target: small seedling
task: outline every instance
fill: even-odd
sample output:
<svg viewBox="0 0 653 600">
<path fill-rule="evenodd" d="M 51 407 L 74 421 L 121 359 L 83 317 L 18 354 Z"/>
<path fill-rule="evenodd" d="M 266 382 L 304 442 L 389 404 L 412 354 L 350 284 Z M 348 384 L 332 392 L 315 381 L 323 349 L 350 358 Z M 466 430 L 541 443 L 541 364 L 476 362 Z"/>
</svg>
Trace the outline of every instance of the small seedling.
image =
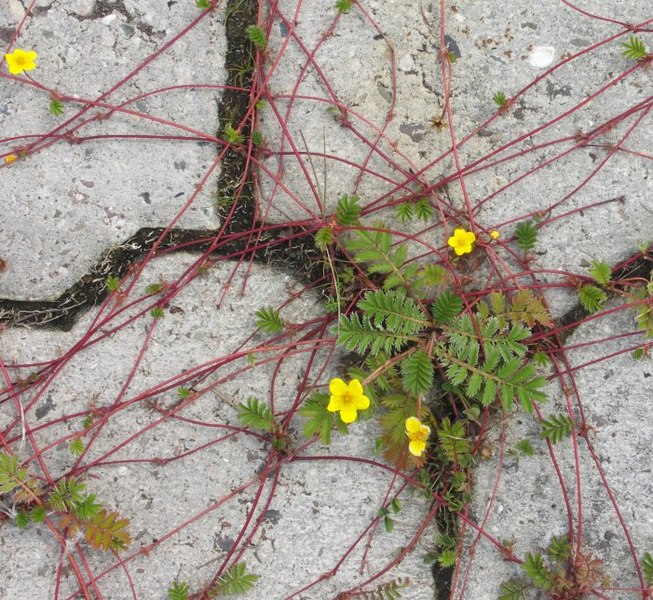
<svg viewBox="0 0 653 600">
<path fill-rule="evenodd" d="M 336 0 L 335 6 L 337 10 L 340 14 L 344 14 L 349 12 L 352 8 L 353 0 Z"/>
<path fill-rule="evenodd" d="M 246 30 L 248 38 L 253 45 L 259 50 L 264 51 L 267 45 L 267 39 L 265 34 L 261 28 L 255 25 L 249 25 Z"/>
<path fill-rule="evenodd" d="M 245 142 L 245 137 L 237 130 L 233 128 L 231 123 L 228 123 L 225 127 L 224 132 L 225 138 L 229 144 L 236 145 L 240 145 Z"/>
<path fill-rule="evenodd" d="M 54 116 L 62 116 L 65 112 L 65 107 L 64 103 L 56 99 L 51 99 L 49 106 L 49 112 Z"/>
<path fill-rule="evenodd" d="M 622 46 L 624 49 L 623 53 L 626 58 L 633 60 L 641 60 L 647 58 L 648 54 L 645 44 L 637 37 L 631 35 L 627 42 L 623 42 Z"/>
<path fill-rule="evenodd" d="M 498 91 L 493 95 L 493 99 L 495 103 L 498 107 L 503 107 L 507 104 L 507 99 L 505 93 L 502 91 Z"/>
</svg>

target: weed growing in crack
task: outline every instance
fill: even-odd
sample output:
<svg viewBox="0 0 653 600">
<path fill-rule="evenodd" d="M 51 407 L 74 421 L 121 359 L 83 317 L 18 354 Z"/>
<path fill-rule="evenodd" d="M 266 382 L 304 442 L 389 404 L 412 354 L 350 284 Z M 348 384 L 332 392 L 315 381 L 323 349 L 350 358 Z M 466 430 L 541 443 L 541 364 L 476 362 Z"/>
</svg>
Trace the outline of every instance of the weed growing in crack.
<svg viewBox="0 0 653 600">
<path fill-rule="evenodd" d="M 17 456 L 1 452 L 0 457 L 0 509 L 4 515 L 14 520 L 18 527 L 25 528 L 31 524 L 38 525 L 43 523 L 57 535 L 59 530 L 68 538 L 76 539 L 78 533 L 93 548 L 106 552 L 125 551 L 131 543 L 131 537 L 128 531 L 129 520 L 120 516 L 117 512 L 109 511 L 96 501 L 96 495 L 86 493 L 86 483 L 72 479 L 63 479 L 48 489 L 42 487 L 38 479 L 30 475 L 27 467 L 20 467 Z"/>
</svg>

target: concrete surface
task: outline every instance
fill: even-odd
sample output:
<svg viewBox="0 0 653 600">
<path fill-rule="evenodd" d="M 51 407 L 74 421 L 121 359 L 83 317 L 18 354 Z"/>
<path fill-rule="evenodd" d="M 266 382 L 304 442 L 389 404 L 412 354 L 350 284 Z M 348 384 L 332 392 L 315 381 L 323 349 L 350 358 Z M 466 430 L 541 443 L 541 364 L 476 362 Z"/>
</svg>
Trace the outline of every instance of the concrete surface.
<svg viewBox="0 0 653 600">
<path fill-rule="evenodd" d="M 339 372 L 337 359 L 323 372 L 332 344 L 325 344 L 310 366 L 308 347 L 281 362 L 248 367 L 246 357 L 224 360 L 268 339 L 255 331 L 254 312 L 264 305 L 283 306 L 282 316 L 299 327 L 324 314 L 317 297 L 288 272 L 255 263 L 250 267 L 215 258 L 205 274 L 196 275 L 199 253 L 177 253 L 150 260 L 122 302 L 88 311 L 70 332 L 9 328 L 0 333 L 0 357 L 15 381 L 28 378 L 40 363 L 64 357 L 60 370 L 19 396 L 33 441 L 22 441 L 18 406 L 3 399 L 0 422 L 13 450 L 28 455 L 36 442 L 53 479 L 69 471 L 74 461 L 62 439 L 80 432 L 86 411 L 114 407 L 84 460 L 90 492 L 129 518 L 133 543 L 123 570 L 116 559 L 85 548 L 84 554 L 104 599 L 164 598 L 173 579 L 188 581 L 195 592 L 210 579 L 235 545 L 260 582 L 245 598 L 333 598 L 395 561 L 429 513 L 429 505 L 415 491 L 401 491 L 402 510 L 390 535 L 381 526 L 348 555 L 333 577 L 326 576 L 374 519 L 386 496 L 400 487 L 384 467 L 311 456 L 356 456 L 374 461 L 374 424 L 364 420 L 326 449 L 315 443 L 287 462 L 262 481 L 270 446 L 237 428 L 236 406 L 251 396 L 274 401 L 277 412 L 288 410 L 304 388 L 324 384 Z M 616 263 L 653 238 L 650 115 L 641 110 L 583 147 L 520 179 L 523 174 L 578 143 L 578 137 L 651 96 L 651 71 L 640 69 L 595 100 L 538 133 L 528 134 L 574 107 L 630 67 L 618 39 L 557 69 L 527 91 L 506 113 L 483 125 L 497 111 L 491 96 L 502 89 L 510 98 L 553 65 L 623 29 L 613 23 L 587 18 L 560 1 L 445 3 L 447 41 L 454 55 L 450 127 L 433 126 L 445 103 L 439 60 L 439 3 L 362 1 L 339 18 L 329 2 L 283 0 L 265 11 L 274 11 L 262 75 L 270 78 L 260 122 L 270 153 L 259 158 L 260 218 L 269 223 L 310 220 L 332 211 L 341 194 L 359 194 L 369 223 L 393 214 L 378 205 L 431 191 L 451 214 L 465 205 L 450 149 L 454 132 L 462 162 L 484 168 L 464 176 L 478 231 L 496 228 L 509 241 L 516 220 L 545 212 L 531 266 L 551 289 L 546 296 L 556 318 L 577 302 L 559 271 L 584 272 L 592 259 Z M 224 12 L 218 9 L 105 100 L 112 105 L 124 102 L 139 114 L 92 121 L 76 131 L 80 144 L 62 140 L 1 170 L 4 217 L 0 225 L 1 299 L 52 300 L 86 273 L 108 246 L 124 241 L 144 226 L 163 227 L 181 214 L 177 227 L 217 230 L 220 224 L 213 207 L 219 89 L 195 87 L 138 97 L 168 85 L 218 85 L 225 83 Z M 39 51 L 39 66 L 31 77 L 66 94 L 94 101 L 201 15 L 191 1 L 38 0 L 16 46 Z M 581 401 L 595 430 L 590 437 L 639 556 L 652 551 L 650 429 L 644 417 L 650 395 L 650 357 L 636 363 L 625 353 L 575 372 Z M 499 462 L 499 441 L 492 458 L 477 466 L 470 518 L 498 540 L 514 538 L 516 556 L 543 548 L 552 535 L 565 532 L 566 517 L 551 459 L 532 419 L 520 413 L 508 422 L 506 448 L 527 436 L 536 448 L 536 456 Z M 5 519 L 0 529 L 0 547 L 5 557 L 0 596 L 22 600 L 52 598 L 61 555 L 57 543 L 42 525 L 20 531 Z M 638 587 L 627 543 L 583 442 L 578 442 L 585 547 L 604 562 L 605 572 L 619 588 Z M 62 120 L 48 114 L 48 94 L 4 77 L 0 83 L 1 152 L 16 152 L 25 141 L 54 129 Z M 476 542 L 468 529 L 453 598 L 496 599 L 501 582 L 520 573 L 487 541 Z M 407 557 L 365 591 L 392 579 L 411 578 L 402 598 L 431 600 L 438 592 L 422 555 L 431 550 L 435 533 L 432 522 Z M 634 330 L 631 313 L 618 313 L 582 326 L 565 342 L 569 346 Z M 582 7 L 613 19 L 637 23 L 653 17 L 646 3 L 597 0 Z M 154 325 L 149 313 L 157 297 L 145 297 L 145 286 L 158 281 L 186 283 Z M 570 362 L 579 366 L 637 342 L 627 338 L 568 351 Z M 198 383 L 199 395 L 172 419 L 160 412 L 177 401 L 175 388 L 193 382 L 203 366 L 210 367 L 209 378 Z M 23 3 L 12 0 L 0 6 L 0 31 L 6 43 L 25 13 Z M 421 248 L 442 248 L 446 237 L 436 218 L 426 225 L 408 224 L 403 231 L 420 232 Z M 564 441 L 554 448 L 576 507 L 573 446 Z M 551 382 L 545 415 L 565 406 L 558 381 Z M 59 598 L 77 590 L 73 574 L 65 566 Z M 124 139 L 121 135 L 189 135 L 187 140 Z M 242 528 L 260 519 L 260 526 L 245 546 L 237 537 Z M 535 150 L 505 163 L 492 162 L 516 150 Z M 209 176 L 197 198 L 184 210 L 200 179 Z M 610 590 L 605 598 L 635 598 L 637 594 Z M 523 136 L 523 140 L 490 159 L 487 155 Z M 595 202 L 620 200 L 558 218 Z M 146 119 L 144 115 L 173 121 L 184 130 Z M 605 150 L 618 143 L 640 155 Z M 319 65 L 334 93 L 327 90 L 313 66 Z M 71 355 L 77 341 L 98 341 Z M 490 509 L 486 506 L 499 475 L 500 483 Z M 312 152 L 313 164 L 295 157 Z M 510 269 L 520 270 L 504 251 Z M 64 119 L 75 113 L 69 102 Z"/>
</svg>

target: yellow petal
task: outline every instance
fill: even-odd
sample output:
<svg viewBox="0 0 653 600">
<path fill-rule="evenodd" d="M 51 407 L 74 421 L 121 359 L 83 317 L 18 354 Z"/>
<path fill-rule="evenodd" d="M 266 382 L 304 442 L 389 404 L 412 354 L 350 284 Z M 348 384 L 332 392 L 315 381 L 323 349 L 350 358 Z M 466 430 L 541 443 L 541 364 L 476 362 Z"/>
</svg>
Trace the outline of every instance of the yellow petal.
<svg viewBox="0 0 653 600">
<path fill-rule="evenodd" d="M 358 410 L 364 410 L 370 407 L 370 401 L 368 397 L 364 395 L 361 395 L 356 397 L 353 403 L 354 407 Z"/>
<path fill-rule="evenodd" d="M 345 406 L 341 408 L 340 413 L 341 420 L 345 423 L 351 423 L 355 421 L 357 417 L 357 409 L 350 405 L 349 406 Z"/>
<path fill-rule="evenodd" d="M 349 383 L 348 390 L 352 395 L 357 396 L 363 395 L 364 391 L 362 385 L 358 379 L 354 379 Z"/>
<path fill-rule="evenodd" d="M 412 434 L 418 432 L 421 426 L 421 422 L 415 417 L 409 417 L 405 423 L 407 434 Z"/>
<path fill-rule="evenodd" d="M 330 397 L 330 401 L 326 409 L 330 412 L 336 412 L 340 410 L 341 410 L 342 404 L 342 399 L 340 396 L 336 396 L 333 395 Z"/>
<path fill-rule="evenodd" d="M 410 441 L 409 450 L 412 455 L 419 457 L 422 455 L 425 450 L 426 446 L 425 442 L 420 440 Z"/>
<path fill-rule="evenodd" d="M 335 378 L 330 381 L 329 390 L 332 395 L 342 396 L 348 391 L 348 387 L 346 383 L 342 379 L 338 378 Z"/>
</svg>

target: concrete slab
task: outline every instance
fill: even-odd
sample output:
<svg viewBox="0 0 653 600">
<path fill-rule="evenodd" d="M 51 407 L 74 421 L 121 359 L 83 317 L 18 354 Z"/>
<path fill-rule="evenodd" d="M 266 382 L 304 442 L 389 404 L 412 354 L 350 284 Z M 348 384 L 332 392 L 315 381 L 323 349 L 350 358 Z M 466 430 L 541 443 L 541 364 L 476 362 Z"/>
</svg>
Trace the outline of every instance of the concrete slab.
<svg viewBox="0 0 653 600">
<path fill-rule="evenodd" d="M 197 185 L 215 160 L 218 87 L 225 82 L 224 57 L 226 45 L 221 19 L 205 18 L 203 23 L 170 45 L 200 13 L 191 2 L 118 3 L 96 2 L 40 3 L 22 31 L 17 46 L 39 50 L 38 69 L 31 74 L 45 90 L 3 78 L 0 90 L 0 110 L 3 134 L 2 155 L 28 150 L 29 156 L 2 170 L 4 218 L 1 255 L 7 265 L 0 283 L 0 297 L 26 300 L 54 299 L 83 276 L 108 246 L 122 242 L 144 226 L 165 226 L 175 218 L 184 227 L 209 228 L 218 226 L 211 196 L 203 194 L 187 207 Z M 0 26 L 8 43 L 24 12 L 20 3 L 0 6 Z M 67 97 L 80 98 L 80 102 L 65 102 L 65 113 L 58 118 L 48 112 L 49 89 Z M 114 105 L 129 111 L 103 118 Z M 102 100 L 105 104 L 95 109 L 91 103 Z M 187 138 L 174 140 L 162 136 Z"/>
<path fill-rule="evenodd" d="M 335 571 L 297 597 L 308 598 L 329 597 L 362 581 L 394 560 L 419 529 L 428 506 L 420 496 L 404 488 L 374 455 L 375 426 L 368 420 L 342 438 L 335 438 L 330 450 L 312 444 L 294 456 L 271 458 L 269 442 L 246 433 L 238 419 L 238 405 L 253 396 L 267 403 L 271 397 L 281 418 L 296 400 L 297 388 L 307 374 L 311 346 L 266 365 L 275 352 L 255 352 L 261 366 L 249 365 L 248 351 L 268 345 L 260 334 L 251 339 L 257 309 L 256 296 L 238 294 L 245 275 L 238 274 L 219 311 L 214 304 L 233 272 L 233 264 L 223 261 L 185 287 L 170 304 L 165 317 L 155 323 L 149 313 L 128 322 L 146 307 L 131 308 L 97 328 L 98 311 L 90 312 L 72 331 L 59 333 L 12 329 L 2 332 L 3 360 L 8 364 L 45 364 L 93 331 L 88 340 L 103 338 L 77 354 L 63 355 L 57 374 L 21 397 L 26 427 L 44 448 L 42 456 L 53 478 L 74 474 L 88 478 L 90 488 L 105 505 L 129 517 L 133 544 L 123 559 L 123 567 L 109 556 L 87 557 L 103 598 L 129 598 L 132 584 L 137 597 L 163 598 L 174 580 L 186 581 L 199 591 L 233 549 L 261 579 L 259 584 L 246 598 L 282 598 Z M 7 523 L 0 533 L 0 544 L 15 557 L 1 588 L 2 597 L 39 599 L 52 598 L 61 556 L 41 525 L 21 532 Z M 431 572 L 422 566 L 423 542 L 418 542 L 418 551 L 392 571 L 392 577 L 412 580 L 405 597 L 423 599 L 433 597 Z M 265 291 L 272 298 L 289 298 L 302 288 L 289 275 L 255 265 L 249 275 L 248 289 Z M 141 292 L 146 282 L 173 281 L 197 261 L 197 255 L 179 254 L 150 262 L 136 286 Z M 403 505 L 391 534 L 377 527 L 368 533 L 387 494 L 398 495 Z M 321 314 L 320 306 L 311 295 L 303 295 L 283 315 L 293 323 L 309 322 Z M 21 419 L 6 403 L 2 415 L 2 428 L 9 444 L 28 453 L 29 441 L 21 442 Z M 87 450 L 79 465 L 67 446 L 75 434 L 84 439 Z M 197 390 L 197 396 L 180 408 L 176 389 L 182 386 Z M 294 416 L 290 430 L 294 445 L 302 446 L 302 420 Z M 76 589 L 73 575 L 66 569 L 59 592 L 66 596 Z M 91 410 L 99 427 L 85 432 L 81 423 Z M 343 463 L 338 457 L 362 456 L 368 463 Z M 330 355 L 329 344 L 314 357 L 320 364 Z M 11 369 L 18 379 L 29 375 L 30 368 Z M 108 332 L 120 322 L 129 324 L 112 333 Z M 137 359 L 148 330 L 145 352 Z M 339 564 L 345 552 L 353 545 L 353 552 Z M 24 588 L 28 575 L 36 585 Z"/>
<path fill-rule="evenodd" d="M 500 440 L 496 431 L 494 457 L 477 465 L 472 517 L 494 541 L 513 542 L 514 555 L 522 561 L 527 552 L 545 554 L 552 537 L 568 534 L 570 512 L 576 537 L 580 531 L 580 549 L 587 557 L 601 561 L 593 586 L 599 589 L 603 597 L 618 600 L 637 597 L 642 586 L 638 573 L 644 553 L 653 548 L 653 534 L 648 499 L 651 494 L 651 425 L 641 414 L 650 397 L 650 379 L 653 369 L 650 358 L 636 361 L 629 350 L 637 343 L 633 336 L 604 342 L 611 334 L 632 330 L 632 313 L 622 310 L 596 322 L 583 325 L 567 340 L 569 365 L 579 397 L 567 396 L 557 381 L 550 385 L 548 391 L 551 402 L 541 408 L 544 416 L 567 414 L 567 400 L 573 408 L 574 418 L 580 421 L 582 410 L 590 431 L 588 440 L 566 438 L 549 449 L 539 435 L 542 427 L 524 415 L 512 420 L 503 431 L 506 439 Z M 493 543 L 469 528 L 466 545 L 474 551 L 466 554 L 460 572 L 456 597 L 497 598 L 500 593 L 500 584 L 515 579 L 525 579 L 521 565 L 498 559 L 499 551 Z M 535 456 L 518 458 L 507 453 L 522 439 L 530 439 L 535 449 Z M 557 474 L 553 456 L 564 482 L 564 488 Z M 570 509 L 568 513 L 565 492 Z"/>
<path fill-rule="evenodd" d="M 266 104 L 256 116 L 267 143 L 259 154 L 237 144 L 228 160 L 254 160 L 256 176 L 229 183 L 257 191 L 258 221 L 252 225 L 253 206 L 244 193 L 244 216 L 226 223 L 226 234 L 212 240 L 228 207 L 215 208 L 218 169 L 212 172 L 226 115 L 216 87 L 227 82 L 224 6 L 208 14 L 182 38 L 174 37 L 203 15 L 190 1 L 37 0 L 21 31 L 18 47 L 39 49 L 39 69 L 30 74 L 49 89 L 94 102 L 155 53 L 157 58 L 105 98 L 113 106 L 126 101 L 130 111 L 99 120 L 106 106 L 79 116 L 93 118 L 70 135 L 1 167 L 6 216 L 0 228 L 5 269 L 0 274 L 0 299 L 52 301 L 90 272 L 105 290 L 108 270 L 90 271 L 110 248 L 148 227 L 188 229 L 183 252 L 161 252 L 141 264 L 159 228 L 120 265 L 120 292 L 82 315 L 70 331 L 8 328 L 0 333 L 0 367 L 11 384 L 0 399 L 1 439 L 46 482 L 65 475 L 85 476 L 90 493 L 131 520 L 132 547 L 118 558 L 69 543 L 94 586 L 87 598 L 164 598 L 172 580 L 187 581 L 197 593 L 227 567 L 243 560 L 261 580 L 245 598 L 363 598 L 395 580 L 404 599 L 448 598 L 447 586 L 437 586 L 422 556 L 432 551 L 436 532 L 430 504 L 374 455 L 375 424 L 362 420 L 324 449 L 317 441 L 302 447 L 301 418 L 294 413 L 287 430 L 293 452 L 276 452 L 270 439 L 239 427 L 237 405 L 253 395 L 271 406 L 280 419 L 345 368 L 316 290 L 306 287 L 307 258 L 317 260 L 306 235 L 270 267 L 266 245 L 276 235 L 299 235 L 325 224 L 342 194 L 360 195 L 366 226 L 382 218 L 402 237 L 411 237 L 411 252 L 450 264 L 445 239 L 456 225 L 474 228 L 480 238 L 474 255 L 453 265 L 469 292 L 544 284 L 553 316 L 561 320 L 577 303 L 574 287 L 592 259 L 619 263 L 653 237 L 650 72 L 624 57 L 622 43 L 637 25 L 652 18 L 645 3 L 596 0 L 590 15 L 566 1 L 502 3 L 480 0 L 472 5 L 356 2 L 345 15 L 320 2 L 283 0 L 260 8 L 268 45 L 254 80 Z M 551 381 L 545 415 L 585 407 L 596 463 L 582 440 L 555 445 L 555 457 L 566 481 L 574 529 L 587 556 L 601 558 L 604 580 L 592 582 L 599 597 L 624 598 L 637 595 L 636 565 L 596 467 L 601 466 L 632 538 L 636 558 L 650 550 L 650 433 L 642 417 L 649 394 L 650 358 L 637 363 L 619 351 L 644 343 L 629 313 L 617 312 L 581 326 L 565 343 L 579 393 L 562 397 L 559 377 Z M 508 422 L 490 460 L 477 463 L 473 503 L 467 518 L 495 540 L 515 539 L 512 564 L 486 538 L 476 544 L 473 525 L 467 528 L 451 598 L 497 598 L 501 583 L 521 573 L 517 561 L 566 530 L 568 518 L 551 458 L 534 421 L 521 413 Z M 75 575 L 46 526 L 31 524 L 24 532 L 5 519 L 0 530 L 0 546 L 7 557 L 0 595 L 21 600 L 72 596 L 79 590 Z M 48 92 L 4 77 L 0 89 L 4 156 L 40 140 L 80 109 L 68 101 L 63 118 L 48 114 Z M 256 331 L 254 312 L 264 306 L 280 307 L 289 331 L 277 340 Z M 434 211 L 427 223 L 399 224 L 393 213 L 396 203 L 427 197 Z M 525 261 L 511 240 L 516 222 L 538 221 L 538 244 Z M 8 43 L 27 10 L 19 1 L 0 6 L 0 36 Z M 392 533 L 385 532 L 376 514 L 396 493 L 402 502 Z M 527 437 L 537 455 L 517 460 L 501 453 Z M 73 438 L 83 438 L 87 449 L 79 464 L 68 448 Z M 443 84 L 441 35 L 453 60 Z M 492 95 L 505 91 L 509 105 L 499 112 Z M 205 254 L 211 241 L 223 244 L 221 256 Z M 165 295 L 149 295 L 145 287 L 158 282 Z M 193 392 L 186 403 L 176 393 L 181 385 Z M 91 414 L 96 425 L 86 431 L 81 422 Z M 489 229 L 500 231 L 500 241 L 489 242 Z M 649 22 L 637 33 L 648 43 Z M 163 318 L 152 319 L 151 309 L 163 308 Z M 172 84 L 183 88 L 153 93 Z"/>
</svg>

